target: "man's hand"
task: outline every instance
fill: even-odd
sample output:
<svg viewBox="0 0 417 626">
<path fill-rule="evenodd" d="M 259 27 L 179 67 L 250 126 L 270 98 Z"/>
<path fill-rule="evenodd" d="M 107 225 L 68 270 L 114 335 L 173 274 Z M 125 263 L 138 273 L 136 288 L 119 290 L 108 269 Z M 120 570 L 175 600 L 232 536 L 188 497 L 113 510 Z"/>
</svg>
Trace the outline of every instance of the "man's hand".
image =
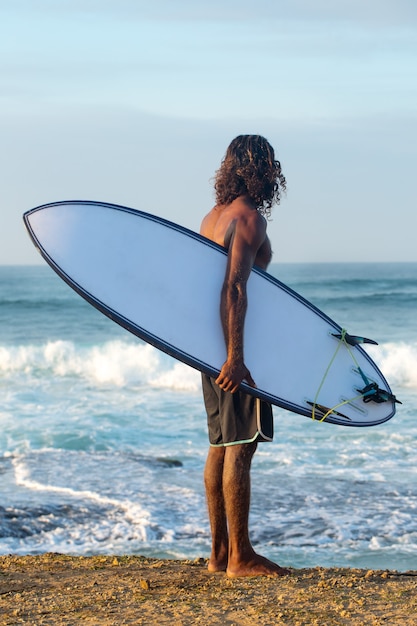
<svg viewBox="0 0 417 626">
<path fill-rule="evenodd" d="M 235 393 L 239 388 L 241 382 L 245 380 L 251 387 L 257 387 L 248 369 L 243 362 L 232 362 L 226 361 L 223 365 L 218 377 L 215 382 L 225 391 Z"/>
</svg>

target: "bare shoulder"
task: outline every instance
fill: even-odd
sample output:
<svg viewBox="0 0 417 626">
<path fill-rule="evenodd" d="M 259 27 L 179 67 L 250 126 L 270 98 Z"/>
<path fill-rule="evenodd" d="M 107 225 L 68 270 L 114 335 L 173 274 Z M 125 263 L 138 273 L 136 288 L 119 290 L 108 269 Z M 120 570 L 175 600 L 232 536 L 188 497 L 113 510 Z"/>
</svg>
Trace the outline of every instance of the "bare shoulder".
<svg viewBox="0 0 417 626">
<path fill-rule="evenodd" d="M 249 203 L 241 198 L 238 198 L 228 205 L 217 205 L 203 218 L 200 229 L 200 233 L 228 249 L 232 239 L 241 237 L 246 240 L 261 245 L 266 236 L 266 231 L 267 223 L 264 217 Z"/>
<path fill-rule="evenodd" d="M 248 259 L 252 259 L 252 264 L 256 264 L 265 270 L 271 260 L 272 254 L 271 244 L 267 235 L 267 220 L 255 209 L 246 205 L 240 210 L 236 212 L 235 220 L 232 224 L 229 233 L 230 237 L 228 242 L 229 254 L 231 253 L 239 259 L 243 257 Z"/>
<path fill-rule="evenodd" d="M 235 236 L 242 237 L 251 243 L 258 244 L 258 248 L 266 238 L 267 224 L 266 220 L 257 210 L 246 207 L 236 213 L 234 225 Z"/>
<path fill-rule="evenodd" d="M 214 207 L 208 214 L 206 214 L 201 223 L 200 230 L 200 234 L 211 239 L 215 240 L 214 238 L 216 225 L 218 221 L 219 217 L 219 212 L 217 208 L 218 207 Z"/>
</svg>

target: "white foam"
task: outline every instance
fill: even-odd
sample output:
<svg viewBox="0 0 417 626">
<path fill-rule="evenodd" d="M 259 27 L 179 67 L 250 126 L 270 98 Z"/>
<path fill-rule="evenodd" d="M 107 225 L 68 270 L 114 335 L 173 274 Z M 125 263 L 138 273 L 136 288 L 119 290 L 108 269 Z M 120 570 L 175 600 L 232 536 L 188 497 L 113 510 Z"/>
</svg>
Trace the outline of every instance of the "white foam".
<svg viewBox="0 0 417 626">
<path fill-rule="evenodd" d="M 49 341 L 41 346 L 34 346 L 0 347 L 0 371 L 5 375 L 13 376 L 22 373 L 28 376 L 52 375 L 56 377 L 72 377 L 83 378 L 96 385 L 109 384 L 120 387 L 127 385 L 143 384 L 159 387 L 195 391 L 199 390 L 199 377 L 197 372 L 191 368 L 168 357 L 148 344 L 139 343 L 130 343 L 117 340 L 90 347 L 77 346 L 72 341 Z"/>
<path fill-rule="evenodd" d="M 186 390 L 194 392 L 199 391 L 201 386 L 199 373 L 182 363 L 175 363 L 173 368 L 159 375 L 150 381 L 153 386 Z"/>
<path fill-rule="evenodd" d="M 56 377 L 73 377 L 82 378 L 96 385 L 110 384 L 121 387 L 128 385 L 143 384 L 152 386 L 196 392 L 200 389 L 199 373 L 191 368 L 174 360 L 151 346 L 140 342 L 135 343 L 116 340 L 93 346 L 80 346 L 70 341 L 49 341 L 41 346 L 32 345 L 20 346 L 0 346 L 0 372 L 4 375 L 12 376 L 19 374 L 39 376 L 52 374 Z M 366 346 L 367 350 L 391 385 L 417 389 L 417 343 L 394 342 L 374 346 Z"/>
<path fill-rule="evenodd" d="M 391 386 L 401 386 L 414 389 L 417 389 L 417 343 L 409 343 L 402 342 L 398 343 L 388 343 L 373 347 L 366 348 L 379 367 Z"/>
<path fill-rule="evenodd" d="M 32 491 L 54 493 L 82 501 L 87 500 L 102 505 L 110 506 L 124 512 L 126 520 L 134 523 L 140 530 L 141 539 L 146 542 L 147 536 L 147 528 L 150 524 L 150 517 L 149 512 L 145 511 L 139 504 L 126 500 L 120 500 L 116 498 L 111 498 L 90 490 L 80 490 L 56 485 L 44 484 L 32 479 L 29 470 L 18 455 L 12 458 L 12 464 L 14 469 L 16 485 Z"/>
</svg>

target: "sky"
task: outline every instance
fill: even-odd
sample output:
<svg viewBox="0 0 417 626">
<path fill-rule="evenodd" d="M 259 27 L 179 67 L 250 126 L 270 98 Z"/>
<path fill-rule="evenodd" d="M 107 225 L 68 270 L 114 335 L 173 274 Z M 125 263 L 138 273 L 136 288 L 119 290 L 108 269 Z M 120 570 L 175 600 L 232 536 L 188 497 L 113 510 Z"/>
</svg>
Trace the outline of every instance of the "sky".
<svg viewBox="0 0 417 626">
<path fill-rule="evenodd" d="M 72 199 L 96 200 L 116 203 L 155 214 L 195 230 L 214 203 L 213 178 L 229 143 L 237 134 L 263 134 L 274 147 L 287 180 L 287 194 L 275 209 L 268 227 L 276 262 L 417 262 L 417 222 L 415 180 L 417 175 L 417 2 L 410 0 L 209 0 L 0 0 L 0 265 L 44 263 L 23 228 L 22 212 L 44 203 Z"/>
</svg>

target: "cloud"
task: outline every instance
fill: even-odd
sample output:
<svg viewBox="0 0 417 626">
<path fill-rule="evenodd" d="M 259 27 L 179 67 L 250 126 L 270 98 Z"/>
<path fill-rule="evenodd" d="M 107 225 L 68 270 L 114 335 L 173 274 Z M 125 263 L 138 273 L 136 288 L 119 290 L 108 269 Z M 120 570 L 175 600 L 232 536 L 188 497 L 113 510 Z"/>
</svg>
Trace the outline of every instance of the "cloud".
<svg viewBox="0 0 417 626">
<path fill-rule="evenodd" d="M 64 102 L 125 105 L 129 103 L 144 111 L 166 114 L 171 111 L 178 117 L 199 119 L 250 114 L 291 119 L 309 116 L 332 118 L 363 110 L 384 111 L 395 108 L 402 114 L 414 106 L 416 85 L 410 78 L 415 65 L 416 39 L 414 32 L 385 27 L 378 30 L 340 21 L 307 20 L 306 15 L 317 15 L 304 0 L 280 3 L 263 1 L 252 22 L 242 18 L 253 11 L 253 3 L 243 2 L 241 11 L 233 0 L 222 11 L 219 3 L 189 3 L 185 0 L 168 4 L 162 0 L 152 3 L 100 0 L 100 12 L 94 0 L 53 3 L 41 0 L 35 13 L 28 10 L 21 19 L 15 12 L 13 23 L 18 32 L 6 42 L 0 39 L 0 67 L 3 79 L 1 88 L 4 107 L 14 108 L 30 101 L 28 110 Z M 168 21 L 167 16 L 175 9 L 177 15 L 197 16 L 203 10 L 214 16 L 222 16 L 222 21 Z M 327 15 L 349 15 L 351 10 L 342 11 L 338 2 L 338 9 Z M 298 16 L 283 22 L 276 6 L 282 7 L 282 15 Z M 235 21 L 223 21 L 234 6 Z M 317 4 L 323 15 L 328 4 L 322 0 Z M 274 17 L 268 22 L 266 6 Z M 143 15 L 154 16 L 153 21 L 145 21 Z M 23 0 L 16 0 L 16 6 L 23 7 Z"/>
<path fill-rule="evenodd" d="M 387 228 L 376 221 L 383 215 L 392 223 L 390 211 L 395 205 L 395 216 L 414 213 L 412 205 L 416 136 L 416 83 L 413 75 L 416 55 L 415 2 L 379 0 L 353 1 L 261 0 L 234 0 L 203 3 L 185 0 L 60 0 L 16 0 L 0 9 L 0 56 L 3 153 L 0 158 L 4 178 L 3 201 L 8 222 L 0 229 L 2 258 L 17 259 L 25 241 L 20 212 L 37 204 L 73 196 L 110 201 L 147 210 L 197 229 L 200 217 L 213 201 L 210 180 L 231 137 L 243 132 L 265 134 L 278 149 L 289 183 L 289 195 L 271 226 L 284 260 L 300 259 L 299 239 L 306 260 L 312 255 L 309 234 L 315 231 L 316 252 L 335 259 L 340 243 L 328 225 L 337 230 L 344 215 L 350 218 L 355 236 L 374 259 L 381 251 L 378 238 L 387 237 Z M 400 260 L 407 246 L 400 226 L 392 247 L 388 241 L 384 250 Z M 410 239 L 417 229 L 410 227 L 405 234 Z M 378 230 L 371 243 L 367 241 L 374 228 Z M 345 236 L 344 246 L 353 245 Z M 290 233 L 283 242 L 281 232 Z M 366 217 L 367 231 L 361 228 Z"/>
<path fill-rule="evenodd" d="M 174 20 L 254 21 L 269 20 L 322 21 L 335 22 L 347 20 L 373 28 L 383 24 L 395 25 L 417 23 L 417 3 L 413 0 L 336 0 L 284 0 L 259 0 L 255 2 L 251 0 L 213 0 L 204 3 L 192 0 L 62 0 L 39 0 L 36 4 L 36 12 L 43 11 L 49 14 L 64 15 L 70 13 L 103 15 L 110 14 L 117 19 L 145 19 L 167 21 Z M 13 0 L 13 10 L 33 10 L 33 0 Z"/>
</svg>

